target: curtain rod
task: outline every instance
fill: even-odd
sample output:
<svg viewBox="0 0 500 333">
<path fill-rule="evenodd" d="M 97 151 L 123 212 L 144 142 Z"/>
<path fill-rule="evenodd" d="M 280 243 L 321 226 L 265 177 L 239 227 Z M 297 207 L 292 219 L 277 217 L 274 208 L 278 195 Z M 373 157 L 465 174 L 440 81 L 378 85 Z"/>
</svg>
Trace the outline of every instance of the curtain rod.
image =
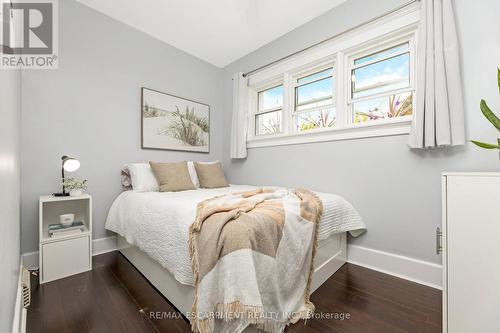
<svg viewBox="0 0 500 333">
<path fill-rule="evenodd" d="M 247 72 L 243 74 L 243 78 L 244 77 L 254 74 L 263 70 L 271 66 L 301 53 L 304 52 L 338 37 L 344 34 L 357 29 L 365 25 L 380 19 L 384 17 L 400 10 L 412 4 L 421 1 L 419 0 L 411 0 L 391 10 L 362 23 L 343 31 L 327 38 L 302 49 L 264 65 Z"/>
</svg>

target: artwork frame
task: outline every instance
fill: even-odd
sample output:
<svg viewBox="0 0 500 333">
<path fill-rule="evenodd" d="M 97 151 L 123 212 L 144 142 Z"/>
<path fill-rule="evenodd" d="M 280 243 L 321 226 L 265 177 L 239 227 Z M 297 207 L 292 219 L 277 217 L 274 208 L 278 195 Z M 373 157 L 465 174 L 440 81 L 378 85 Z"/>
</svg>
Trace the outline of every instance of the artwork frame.
<svg viewBox="0 0 500 333">
<path fill-rule="evenodd" d="M 141 87 L 141 149 L 167 150 L 202 153 L 210 153 L 210 105 L 186 98 L 145 87 Z"/>
</svg>

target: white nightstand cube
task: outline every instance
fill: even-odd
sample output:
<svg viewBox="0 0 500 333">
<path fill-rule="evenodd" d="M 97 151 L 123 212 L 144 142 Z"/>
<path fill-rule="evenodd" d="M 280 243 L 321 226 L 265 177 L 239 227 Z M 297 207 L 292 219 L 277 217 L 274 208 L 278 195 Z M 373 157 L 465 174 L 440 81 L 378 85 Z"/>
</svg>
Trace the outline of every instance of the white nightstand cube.
<svg viewBox="0 0 500 333">
<path fill-rule="evenodd" d="M 41 196 L 39 200 L 39 259 L 40 273 L 39 280 L 41 284 L 93 269 L 92 268 L 92 197 L 86 194 L 79 197 L 65 197 Z M 48 229 L 49 224 L 54 224 L 59 223 L 59 216 L 64 214 L 75 214 L 75 221 L 82 221 L 84 224 L 84 231 L 76 233 L 63 234 L 50 237 Z"/>
</svg>

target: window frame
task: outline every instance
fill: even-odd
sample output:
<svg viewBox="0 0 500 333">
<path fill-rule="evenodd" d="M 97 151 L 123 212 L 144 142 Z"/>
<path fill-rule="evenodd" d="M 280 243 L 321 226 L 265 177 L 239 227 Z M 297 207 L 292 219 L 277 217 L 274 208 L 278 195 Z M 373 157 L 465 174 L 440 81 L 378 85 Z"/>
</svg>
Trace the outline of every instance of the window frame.
<svg viewBox="0 0 500 333">
<path fill-rule="evenodd" d="M 346 54 L 347 64 L 346 68 L 348 77 L 347 106 L 347 115 L 349 120 L 354 124 L 354 103 L 394 95 L 405 93 L 409 92 L 413 94 L 413 110 L 415 105 L 415 97 L 416 93 L 415 88 L 415 59 L 416 55 L 415 40 L 415 33 L 411 34 L 404 34 L 395 38 L 391 39 L 383 44 L 377 43 L 370 45 L 369 43 L 355 52 Z M 390 59 L 409 52 L 409 86 L 404 88 L 390 90 L 385 92 L 354 98 L 352 96 L 353 83 L 352 78 L 352 70 Z M 381 59 L 364 63 L 359 65 L 355 65 L 355 60 L 395 47 L 408 42 L 408 49 L 403 51 L 399 51 Z M 414 115 L 402 116 L 396 118 L 386 119 L 386 122 L 405 122 L 412 121 Z M 373 125 L 381 120 L 369 121 Z"/>
<path fill-rule="evenodd" d="M 298 71 L 291 74 L 291 83 L 290 88 L 292 95 L 292 100 L 293 106 L 291 109 L 291 116 L 290 122 L 291 128 L 288 129 L 288 133 L 293 134 L 309 133 L 313 131 L 324 130 L 330 130 L 333 128 L 318 128 L 305 131 L 298 131 L 297 129 L 298 115 L 302 113 L 317 111 L 330 107 L 336 107 L 336 74 L 336 61 L 332 58 L 313 65 L 305 70 Z M 320 80 L 313 81 L 300 85 L 297 81 L 303 78 L 320 72 L 325 70 L 332 67 L 332 103 L 327 105 L 314 107 L 304 110 L 297 111 L 296 107 L 298 106 L 297 102 L 297 88 L 314 82 L 318 82 Z"/>
<path fill-rule="evenodd" d="M 285 103 L 285 95 L 286 93 L 282 78 L 274 78 L 269 80 L 254 88 L 249 95 L 250 104 L 249 106 L 250 108 L 248 124 L 248 132 L 247 137 L 251 137 L 255 139 L 261 139 L 272 138 L 282 136 L 284 132 L 284 128 L 283 123 L 285 115 L 284 109 Z M 257 135 L 256 132 L 257 128 L 256 123 L 256 119 L 258 115 L 264 114 L 281 111 L 281 131 L 277 133 L 273 134 L 267 134 Z M 259 111 L 259 107 L 260 109 L 259 93 L 276 87 L 280 86 L 283 85 L 283 103 L 282 107 Z"/>
<path fill-rule="evenodd" d="M 260 110 L 261 106 L 261 101 L 259 98 L 259 94 L 265 91 L 273 89 L 278 87 L 283 86 L 283 96 L 285 93 L 285 86 L 281 83 L 271 86 L 261 90 L 257 91 L 257 106 L 255 111 L 253 115 L 252 121 L 254 122 L 254 129 L 253 133 L 255 137 L 272 137 L 283 133 L 283 121 L 284 111 L 283 113 L 284 105 L 284 100 L 281 107 L 275 107 L 270 109 Z M 257 134 L 257 125 L 256 127 L 257 120 L 258 115 L 264 115 L 269 113 L 273 113 L 276 112 L 281 112 L 281 118 L 280 131 L 276 133 L 270 134 Z"/>
<path fill-rule="evenodd" d="M 351 70 L 355 67 L 367 66 L 367 62 L 354 67 L 354 60 L 408 42 L 408 51 L 396 52 L 389 57 L 383 57 L 384 60 L 399 54 L 410 52 L 410 87 L 381 93 L 381 95 L 389 96 L 399 92 L 412 92 L 414 110 L 416 98 L 416 43 L 418 39 L 418 26 L 420 18 L 420 9 L 416 4 L 406 8 L 352 31 L 294 57 L 288 59 L 250 76 L 248 84 L 249 104 L 247 135 L 247 148 L 316 142 L 408 134 L 416 114 L 405 116 L 355 123 L 354 118 L 353 102 L 366 97 L 351 98 Z M 329 67 L 333 67 L 332 96 L 333 101 L 331 105 L 316 107 L 321 110 L 329 106 L 336 108 L 336 123 L 334 127 L 319 128 L 303 131 L 297 129 L 297 114 L 315 110 L 295 111 L 295 93 L 298 79 L 318 72 Z M 268 89 L 283 84 L 283 106 L 281 110 L 281 134 L 255 135 L 256 116 L 258 112 L 258 92 Z M 377 98 L 375 94 L 365 98 L 370 99 Z"/>
</svg>

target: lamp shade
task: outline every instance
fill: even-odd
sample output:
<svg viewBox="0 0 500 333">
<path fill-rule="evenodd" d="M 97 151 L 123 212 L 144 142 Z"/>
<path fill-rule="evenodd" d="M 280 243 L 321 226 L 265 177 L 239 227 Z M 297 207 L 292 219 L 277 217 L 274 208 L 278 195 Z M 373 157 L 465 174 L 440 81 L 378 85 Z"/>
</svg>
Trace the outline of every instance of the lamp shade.
<svg viewBox="0 0 500 333">
<path fill-rule="evenodd" d="M 62 159 L 63 160 L 62 163 L 64 170 L 68 172 L 73 172 L 79 169 L 80 165 L 80 164 L 79 160 L 76 159 L 71 157 L 65 156 L 63 156 Z"/>
</svg>

